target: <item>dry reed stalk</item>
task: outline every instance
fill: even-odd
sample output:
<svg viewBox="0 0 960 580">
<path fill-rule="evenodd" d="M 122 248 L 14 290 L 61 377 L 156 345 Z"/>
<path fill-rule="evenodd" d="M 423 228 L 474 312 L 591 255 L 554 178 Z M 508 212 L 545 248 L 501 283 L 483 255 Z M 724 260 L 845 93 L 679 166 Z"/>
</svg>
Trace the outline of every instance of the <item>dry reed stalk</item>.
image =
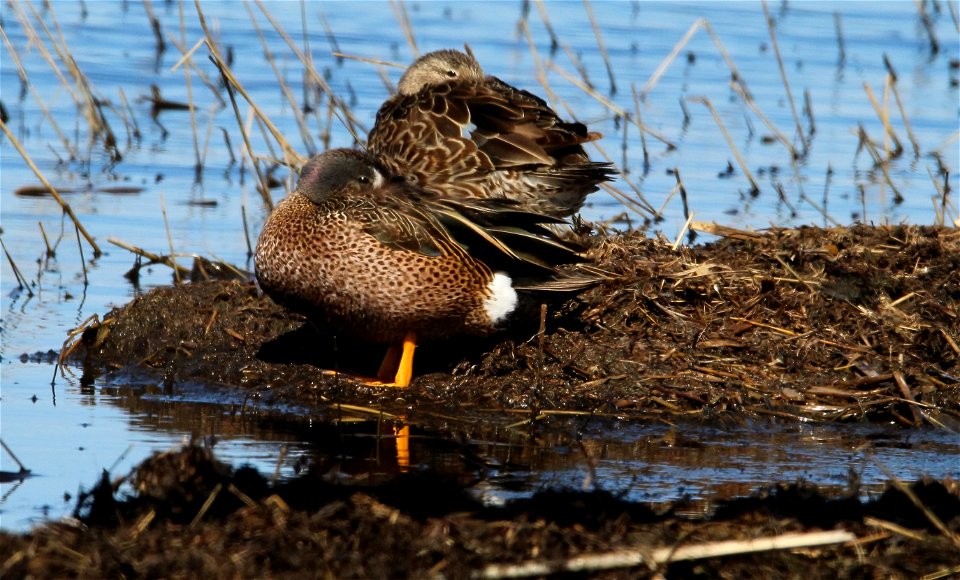
<svg viewBox="0 0 960 580">
<path fill-rule="evenodd" d="M 584 554 L 560 560 L 538 560 L 512 564 L 490 564 L 483 568 L 476 577 L 487 579 L 520 578 L 535 576 L 545 576 L 562 573 L 593 572 L 623 568 L 631 568 L 643 565 L 656 566 L 672 562 L 696 560 L 791 549 L 819 547 L 827 545 L 857 542 L 857 535 L 844 530 L 831 530 L 803 533 L 790 533 L 777 536 L 737 540 L 716 541 L 701 544 L 655 548 L 648 546 L 596 554 Z"/>
<path fill-rule="evenodd" d="M 224 78 L 224 83 L 233 87 L 247 102 L 256 115 L 265 123 L 274 139 L 282 147 L 284 154 L 284 160 L 291 165 L 300 165 L 304 159 L 292 148 L 279 130 L 253 100 L 222 58 L 210 32 L 200 5 L 200 0 L 194 0 L 201 26 L 204 31 L 207 46 L 210 51 L 214 63 Z M 231 95 L 232 100 L 239 119 L 239 113 L 236 108 L 235 97 Z"/>
<path fill-rule="evenodd" d="M 366 57 L 340 52 L 335 52 L 330 55 L 340 59 L 347 59 L 376 65 L 379 67 L 388 67 L 405 69 L 406 65 L 390 61 L 386 61 L 381 59 Z"/>
<path fill-rule="evenodd" d="M 6 34 L 4 29 L 0 26 L 0 34 L 7 48 L 9 55 L 16 65 L 21 82 L 21 86 L 29 90 L 40 110 L 63 144 L 71 159 L 77 159 L 78 155 L 76 150 L 61 129 L 59 124 L 50 112 L 45 102 L 42 98 L 34 85 L 28 81 L 28 76 L 16 51 Z"/>
<path fill-rule="evenodd" d="M 839 54 L 838 59 L 838 65 L 841 69 L 846 61 L 845 45 L 842 27 L 842 18 L 840 12 L 834 12 L 833 14 Z"/>
<path fill-rule="evenodd" d="M 915 0 L 915 4 L 919 13 L 921 23 L 923 24 L 924 29 L 927 33 L 930 43 L 930 51 L 931 55 L 935 55 L 939 53 L 940 49 L 940 44 L 937 37 L 935 27 L 933 20 L 928 13 L 926 9 L 926 2 L 917 0 Z"/>
<path fill-rule="evenodd" d="M 691 97 L 689 101 L 700 103 L 707 107 L 713 117 L 715 122 L 718 126 L 742 171 L 750 183 L 752 188 L 750 192 L 754 195 L 758 194 L 760 190 L 758 185 L 752 174 L 746 164 L 745 160 L 736 146 L 729 132 L 726 128 L 719 114 L 714 107 L 709 99 L 705 97 Z"/>
<path fill-rule="evenodd" d="M 204 135 L 203 145 L 201 149 L 200 160 L 201 165 L 205 166 L 213 131 L 215 126 L 216 118 L 216 114 L 220 107 L 218 104 L 211 104 L 208 117 L 207 129 Z"/>
<path fill-rule="evenodd" d="M 33 297 L 33 293 L 26 279 L 23 275 L 3 242 L 2 236 L 0 239 L 0 245 L 12 269 L 17 280 L 19 289 L 27 291 L 29 297 Z"/>
<path fill-rule="evenodd" d="M 677 236 L 671 245 L 671 249 L 674 251 L 677 251 L 681 244 L 684 236 L 689 232 L 693 235 L 693 231 L 690 227 L 694 220 L 693 214 L 690 214 L 686 219 L 684 224 L 678 233 Z"/>
<path fill-rule="evenodd" d="M 946 2 L 953 22 L 956 30 L 960 33 L 960 16 L 958 13 L 957 6 L 955 6 L 953 2 Z"/>
<path fill-rule="evenodd" d="M 4 28 L 0 27 L 0 35 L 16 67 L 21 84 L 21 91 L 30 84 L 28 77 L 17 52 L 6 34 Z"/>
<path fill-rule="evenodd" d="M 78 247 L 84 280 L 84 289 L 89 285 L 86 263 L 83 251 L 83 247 L 79 230 L 75 225 L 76 238 L 78 245 Z"/>
<path fill-rule="evenodd" d="M 789 81 L 784 66 L 777 39 L 774 21 L 769 12 L 768 4 L 766 0 L 760 0 L 762 5 L 769 33 L 780 73 L 795 124 L 798 137 L 806 150 L 807 146 L 807 141 L 803 132 L 796 106 L 792 93 Z"/>
<path fill-rule="evenodd" d="M 187 97 L 195 156 L 195 175 L 200 176 L 203 168 L 199 142 L 198 129 L 196 117 L 196 108 L 192 90 L 192 79 L 190 73 L 190 67 L 185 66 L 183 70 L 186 83 Z M 182 1 L 178 3 L 178 11 L 180 27 L 181 43 L 186 47 L 186 33 L 183 3 Z M 165 207 L 164 209 L 164 218 L 165 216 Z"/>
<path fill-rule="evenodd" d="M 641 142 L 644 164 L 644 175 L 646 175 L 650 168 L 649 154 L 646 140 L 646 136 L 643 130 L 641 129 L 638 131 Z M 639 96 L 635 84 L 631 82 L 631 89 L 634 105 L 634 113 L 636 117 L 638 125 L 643 125 Z"/>
<path fill-rule="evenodd" d="M 662 76 L 669 68 L 683 49 L 689 42 L 697 31 L 707 22 L 705 18 L 700 17 L 691 25 L 683 36 L 675 44 L 667 56 L 663 58 L 658 66 L 644 85 L 640 92 L 640 100 L 645 100 L 647 95 L 659 81 Z"/>
<path fill-rule="evenodd" d="M 800 193 L 800 199 L 805 202 L 816 210 L 823 218 L 825 223 L 830 222 L 834 226 L 841 226 L 841 223 L 836 220 L 829 215 L 824 207 L 822 207 L 808 197 L 805 193 Z"/>
<path fill-rule="evenodd" d="M 156 41 L 156 51 L 158 55 L 164 53 L 166 49 L 165 43 L 163 37 L 162 29 L 160 21 L 154 13 L 151 0 L 143 0 L 143 4 L 145 11 Z"/>
<path fill-rule="evenodd" d="M 560 45 L 557 35 L 554 30 L 545 6 L 542 0 L 533 0 L 536 6 L 541 19 L 541 21 L 545 28 L 551 41 L 551 56 L 555 54 Z M 526 26 L 525 21 L 522 25 Z"/>
<path fill-rule="evenodd" d="M 914 419 L 914 426 L 919 428 L 923 423 L 924 416 L 917 407 L 917 402 L 912 392 L 903 375 L 900 371 L 893 371 L 894 380 L 904 398 L 910 403 L 909 407 Z M 892 307 L 894 303 L 887 306 Z"/>
<path fill-rule="evenodd" d="M 895 196 L 895 202 L 898 204 L 903 202 L 904 198 L 892 180 L 887 167 L 887 162 L 882 158 L 877 150 L 875 145 L 861 124 L 858 129 L 861 141 L 870 154 L 876 166 L 879 167 L 884 176 L 886 182 L 891 188 Z"/>
<path fill-rule="evenodd" d="M 261 118 L 255 115 L 250 115 L 248 118 L 248 124 L 256 123 L 257 127 L 259 130 L 265 146 L 268 150 L 269 155 L 257 155 L 262 160 L 266 160 L 275 165 L 278 164 L 282 164 L 281 156 L 278 156 L 270 139 L 268 131 Z"/>
<path fill-rule="evenodd" d="M 249 139 L 248 130 L 244 125 L 234 93 L 233 86 L 229 79 L 226 68 L 218 58 L 214 57 L 213 62 L 220 69 L 232 106 L 237 124 L 244 142 L 244 146 L 241 150 L 241 156 L 246 151 L 252 166 L 256 174 L 260 185 L 259 189 L 262 199 L 270 212 L 273 208 L 273 202 L 267 180 L 260 167 L 256 157 L 253 153 Z M 251 114 L 255 114 L 252 107 L 251 108 Z"/>
<path fill-rule="evenodd" d="M 796 218 L 798 214 L 796 207 L 792 205 L 790 201 L 787 198 L 783 186 L 781 182 L 778 181 L 773 184 L 774 188 L 778 195 L 778 199 L 790 209 L 790 218 Z"/>
<path fill-rule="evenodd" d="M 672 199 L 680 190 L 680 185 L 678 182 L 673 188 L 670 193 L 666 196 L 659 209 L 657 210 L 655 215 L 658 217 L 662 216 L 667 206 Z"/>
<path fill-rule="evenodd" d="M 323 11 L 318 9 L 318 13 L 325 35 L 330 46 L 331 53 L 336 54 L 341 52 L 334 32 L 329 23 Z M 310 54 L 308 42 L 309 36 L 306 29 L 306 24 L 308 21 L 305 14 L 302 14 L 302 18 L 303 28 L 302 32 L 304 41 L 304 54 Z M 342 64 L 344 58 L 338 57 L 338 64 Z M 306 5 L 301 1 L 301 7 Z"/>
<path fill-rule="evenodd" d="M 247 257 L 249 260 L 253 255 L 253 248 L 249 231 L 248 221 L 246 213 L 245 205 L 243 203 L 241 207 L 242 227 L 243 225 L 244 236 L 248 252 Z"/>
<path fill-rule="evenodd" d="M 6 452 L 14 461 L 18 466 L 20 475 L 21 474 L 29 473 L 31 470 L 26 468 L 9 446 L 0 438 L 0 445 Z"/>
<path fill-rule="evenodd" d="M 37 222 L 46 248 L 46 256 L 49 258 L 53 258 L 56 254 L 55 247 L 52 247 L 50 243 L 42 222 Z M 59 244 L 59 238 L 58 241 Z"/>
<path fill-rule="evenodd" d="M 128 142 L 127 146 L 130 147 L 134 139 L 139 140 L 141 135 L 134 115 L 124 91 L 121 86 L 118 89 L 121 104 L 118 110 L 120 117 L 123 122 L 127 132 Z"/>
<path fill-rule="evenodd" d="M 932 197 L 936 218 L 935 224 L 942 226 L 946 223 L 948 210 L 952 207 L 949 195 L 949 173 L 944 172 L 942 185 L 927 166 L 927 171 L 937 195 Z M 956 222 L 956 226 L 960 228 L 960 218 Z"/>
<path fill-rule="evenodd" d="M 527 41 L 528 48 L 537 72 L 537 79 L 543 87 L 547 95 L 547 100 L 555 102 L 559 99 L 552 89 L 547 77 L 546 70 L 542 60 L 539 55 L 534 42 L 529 28 L 526 21 L 522 21 L 518 24 Z"/>
<path fill-rule="evenodd" d="M 302 106 L 298 103 L 286 82 L 282 73 L 277 66 L 275 60 L 260 26 L 256 21 L 249 4 L 245 3 L 244 7 L 261 43 L 264 54 L 274 73 L 282 93 L 287 100 L 294 115 L 305 148 L 310 156 L 317 150 L 313 141 L 310 129 L 307 125 Z M 310 55 L 309 50 L 305 50 L 303 54 Z"/>
<path fill-rule="evenodd" d="M 886 158 L 899 156 L 903 150 L 900 140 L 890 122 L 888 112 L 885 107 L 882 109 L 876 98 L 872 89 L 868 83 L 864 80 L 863 85 L 864 90 L 868 97 L 874 110 L 885 129 L 885 135 L 887 135 L 893 140 L 895 147 L 894 152 Z M 890 79 L 889 74 L 886 79 Z"/>
<path fill-rule="evenodd" d="M 357 144 L 364 144 L 366 140 L 360 135 L 367 135 L 366 130 L 353 114 L 348 105 L 337 96 L 323 77 L 316 70 L 312 65 L 312 61 L 308 59 L 292 40 L 288 33 L 282 28 L 277 20 L 269 13 L 261 0 L 255 0 L 258 7 L 287 45 L 303 65 L 308 76 L 337 106 L 339 112 L 333 111 L 340 122 L 351 134 Z M 302 159 L 298 159 L 296 165 L 302 164 Z"/>
<path fill-rule="evenodd" d="M 225 108 L 227 103 L 220 94 L 220 88 L 210 78 L 203 69 L 201 69 L 193 59 L 193 53 L 201 47 L 206 45 L 206 39 L 199 39 L 192 48 L 186 51 L 185 44 L 172 35 L 168 38 L 181 54 L 181 58 L 170 68 L 170 72 L 174 72 L 178 68 L 185 65 L 192 68 L 194 73 L 209 90 L 221 108 Z"/>
<path fill-rule="evenodd" d="M 602 187 L 629 208 L 641 215 L 646 214 L 651 217 L 659 218 L 661 214 L 657 214 L 652 205 L 648 202 L 643 194 L 628 178 L 628 177 L 618 170 L 618 172 L 621 178 L 633 192 L 637 199 L 631 199 L 626 195 L 607 183 L 601 183 Z M 590 143 L 600 154 L 604 160 L 612 164 L 612 160 L 603 147 L 596 141 Z"/>
<path fill-rule="evenodd" d="M 760 240 L 764 238 L 765 234 L 748 230 L 744 230 L 718 224 L 714 222 L 707 222 L 693 221 L 690 225 L 690 229 L 722 237 L 727 237 L 740 240 Z"/>
<path fill-rule="evenodd" d="M 181 275 L 189 275 L 190 269 L 178 264 L 169 256 L 165 256 L 153 253 L 139 247 L 127 243 L 110 236 L 106 241 L 143 258 L 147 258 L 151 263 L 162 264 L 174 269 Z"/>
<path fill-rule="evenodd" d="M 220 127 L 224 140 L 225 146 L 227 150 L 230 157 L 229 165 L 231 166 L 237 162 L 233 149 L 229 134 L 225 128 Z"/>
<path fill-rule="evenodd" d="M 80 95 L 79 103 L 84 105 L 83 110 L 91 132 L 91 140 L 103 134 L 103 144 L 113 161 L 119 161 L 121 156 L 116 148 L 116 138 L 106 118 L 103 114 L 100 104 L 104 100 L 95 98 L 89 80 L 81 70 L 73 57 L 57 20 L 55 11 L 51 9 L 46 12 L 53 22 L 58 38 L 54 37 L 31 3 L 27 5 L 52 44 L 58 56 L 65 65 L 74 79 L 75 85 Z"/>
<path fill-rule="evenodd" d="M 915 159 L 920 156 L 920 148 L 917 140 L 914 134 L 897 88 L 896 75 L 894 74 L 888 74 L 890 87 L 899 110 L 900 116 L 902 120 L 909 139 L 914 150 Z"/>
<path fill-rule="evenodd" d="M 409 18 L 405 3 L 401 0 L 391 0 L 390 4 L 395 17 L 403 32 L 405 38 L 412 51 L 415 58 L 420 57 L 420 52 L 417 46 L 414 33 Z"/>
<path fill-rule="evenodd" d="M 745 89 L 743 85 L 737 83 L 732 85 L 733 90 L 738 93 L 743 101 L 760 119 L 774 135 L 774 136 L 788 151 L 792 159 L 799 159 L 801 155 L 790 141 L 788 137 L 782 133 L 776 125 L 769 119 L 749 93 Z"/>
<path fill-rule="evenodd" d="M 34 163 L 22 146 L 3 121 L 0 119 L 0 129 L 2 129 L 21 156 L 41 182 L 55 199 L 62 209 L 71 219 L 79 231 L 94 250 L 94 258 L 99 257 L 102 253 L 99 247 L 94 240 L 82 225 L 70 206 L 60 195 L 56 189 L 47 180 Z"/>
<path fill-rule="evenodd" d="M 731 74 L 731 82 L 734 87 L 739 87 L 746 99 L 752 100 L 752 96 L 728 51 L 708 20 L 699 17 L 691 26 L 685 34 L 661 63 L 641 90 L 639 99 L 644 100 L 646 96 L 659 80 L 659 79 L 699 28 L 706 30 L 718 52 L 724 60 Z"/>
<path fill-rule="evenodd" d="M 808 132 L 811 136 L 816 133 L 816 125 L 813 111 L 811 94 L 809 89 L 804 89 L 804 110 L 809 122 L 809 128 Z"/>
<path fill-rule="evenodd" d="M 160 196 L 160 205 L 170 252 L 169 258 L 176 266 L 175 257 L 175 253 L 171 231 L 169 225 L 163 193 L 161 191 Z M 175 284 L 180 285 L 182 282 L 178 267 L 173 267 Z"/>
<path fill-rule="evenodd" d="M 872 461 L 891 481 L 896 488 L 907 497 L 916 508 L 921 511 L 930 523 L 945 537 L 960 549 L 960 536 L 949 529 L 939 517 L 934 513 L 918 498 L 914 492 L 891 472 L 888 467 L 876 458 L 868 454 L 868 456 Z"/>
<path fill-rule="evenodd" d="M 579 88 L 626 121 L 632 123 L 640 129 L 663 143 L 672 150 L 677 147 L 666 136 L 651 128 L 643 125 L 636 119 L 626 111 L 593 89 L 587 86 L 581 81 L 564 69 L 553 62 L 549 67 L 553 70 L 557 72 L 567 80 Z"/>
<path fill-rule="evenodd" d="M 81 99 L 76 95 L 74 88 L 63 73 L 38 33 L 22 9 L 23 3 L 11 3 L 9 5 L 16 15 L 31 46 L 33 46 L 47 63 L 67 92 L 78 106 L 82 103 Z"/>
<path fill-rule="evenodd" d="M 216 485 L 200 508 L 198 512 L 187 527 L 187 531 L 192 531 L 197 526 L 211 506 L 223 488 L 222 482 L 221 482 L 216 484 Z"/>
<path fill-rule="evenodd" d="M 611 96 L 616 94 L 617 88 L 615 77 L 608 53 L 603 38 L 601 30 L 597 22 L 589 0 L 582 0 L 596 39 L 598 47 L 604 62 L 610 83 L 610 92 Z"/>
<path fill-rule="evenodd" d="M 551 39 L 551 61 L 556 52 L 556 47 L 562 47 L 565 54 L 570 62 L 581 76 L 585 84 L 593 89 L 593 86 L 589 79 L 589 74 L 581 59 L 568 43 L 559 41 L 557 36 L 553 35 Z M 553 31 L 548 15 L 546 6 L 541 0 L 537 0 L 538 11 L 545 26 L 548 30 Z M 528 28 L 526 21 L 522 20 L 517 24 L 521 29 Z"/>
</svg>

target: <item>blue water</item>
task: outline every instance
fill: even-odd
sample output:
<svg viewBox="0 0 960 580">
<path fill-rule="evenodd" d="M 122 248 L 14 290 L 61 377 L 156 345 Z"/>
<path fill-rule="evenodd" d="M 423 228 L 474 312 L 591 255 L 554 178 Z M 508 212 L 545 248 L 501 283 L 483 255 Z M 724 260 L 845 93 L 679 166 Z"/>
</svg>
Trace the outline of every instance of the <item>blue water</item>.
<svg viewBox="0 0 960 580">
<path fill-rule="evenodd" d="M 36 295 L 19 292 L 9 261 L 0 265 L 0 434 L 36 477 L 0 487 L 0 528 L 24 529 L 40 518 L 67 515 L 80 485 L 90 485 L 104 467 L 120 475 L 153 450 L 172 448 L 190 435 L 220 435 L 219 452 L 228 459 L 274 470 L 282 444 L 295 451 L 280 462 L 282 474 L 290 475 L 303 442 L 238 419 L 215 404 L 180 405 L 159 396 L 141 413 L 109 384 L 80 385 L 76 368 L 50 386 L 55 368 L 47 362 L 21 362 L 21 355 L 60 349 L 69 330 L 150 288 L 172 282 L 170 269 L 158 265 L 143 271 L 139 290 L 122 277 L 134 264 L 134 255 L 107 242 L 112 237 L 157 253 L 169 253 L 168 232 L 179 261 L 188 267 L 192 254 L 248 264 L 240 209 L 245 207 L 253 237 L 267 216 L 251 171 L 232 164 L 220 129 L 228 131 L 235 155 L 242 144 L 231 108 L 217 109 L 217 100 L 196 73 L 218 82 L 204 47 L 195 52 L 190 77 L 204 171 L 196 181 L 194 136 L 188 112 L 172 111 L 161 114 L 167 137 L 151 119 L 145 98 L 156 83 L 167 100 L 186 102 L 190 98 L 175 39 L 190 49 L 203 35 L 192 3 L 178 3 L 153 2 L 168 50 L 157 60 L 155 42 L 142 2 L 59 2 L 31 4 L 56 39 L 60 29 L 68 51 L 92 86 L 117 137 L 124 159 L 113 165 L 89 138 L 86 121 L 66 88 L 29 37 L 32 28 L 52 53 L 53 44 L 26 3 L 5 3 L 0 10 L 4 30 L 35 91 L 22 94 L 15 60 L 5 44 L 0 61 L 0 86 L 11 129 L 44 175 L 59 187 L 81 190 L 64 196 L 105 253 L 95 260 L 85 243 L 82 260 L 74 228 L 51 198 L 15 196 L 16 189 L 39 182 L 7 138 L 0 139 L 0 211 L 3 242 Z M 647 134 L 651 165 L 645 173 L 638 129 L 628 125 L 624 154 L 622 125 L 608 107 L 567 80 L 559 69 L 578 76 L 570 55 L 582 61 L 599 96 L 626 111 L 635 111 L 632 87 L 639 91 L 687 30 L 701 17 L 710 23 L 766 117 L 797 146 L 793 120 L 760 3 L 596 2 L 590 4 L 611 60 L 617 90 L 614 95 L 582 2 L 552 2 L 544 5 L 562 46 L 551 58 L 550 39 L 535 3 L 526 22 L 539 59 L 547 64 L 547 81 L 558 97 L 557 108 L 605 134 L 598 146 L 614 161 L 628 168 L 628 177 L 663 218 L 648 230 L 675 239 L 686 221 L 671 170 L 680 170 L 694 218 L 742 228 L 862 222 L 939 223 L 937 192 L 927 172 L 937 173 L 937 156 L 951 173 L 945 224 L 956 223 L 960 153 L 956 59 L 960 50 L 954 4 L 939 3 L 944 12 L 931 15 L 941 51 L 934 56 L 914 2 L 905 2 L 769 3 L 787 76 L 800 114 L 808 90 L 816 125 L 808 156 L 794 165 L 782 144 L 761 142 L 770 131 L 730 88 L 730 71 L 708 32 L 701 27 L 640 104 L 643 122 L 677 146 L 674 150 Z M 375 65 L 355 60 L 335 61 L 319 16 L 323 12 L 341 52 L 406 64 L 414 57 L 391 3 L 264 3 L 301 50 L 304 21 L 315 65 L 367 129 L 388 92 Z M 489 73 L 543 95 L 536 62 L 520 26 L 521 3 L 417 2 L 404 4 L 420 51 L 469 44 Z M 220 45 L 234 50 L 233 71 L 256 102 L 302 154 L 308 152 L 247 11 L 262 30 L 281 75 L 298 101 L 302 99 L 302 65 L 255 4 L 206 2 L 201 5 Z M 865 93 L 864 82 L 889 109 L 893 125 L 908 151 L 890 167 L 891 178 L 905 200 L 899 205 L 866 151 L 857 152 L 860 125 L 883 150 L 884 130 Z M 889 459 L 900 477 L 957 475 L 956 446 Z M 710 480 L 721 469 L 679 465 L 662 469 L 662 491 Z M 351 135 L 322 107 L 308 118 L 314 145 L 329 127 L 330 146 L 351 146 Z M 695 97 L 709 98 L 761 188 L 756 198 L 710 113 Z M 884 54 L 899 74 L 897 89 L 922 154 L 915 158 L 893 95 L 885 91 Z M 603 191 L 583 210 L 587 219 L 611 219 L 626 208 Z M 44 106 L 79 153 L 89 164 L 72 160 L 44 113 Z M 277 153 L 254 127 L 251 138 L 255 154 L 269 158 Z M 134 139 L 125 128 L 121 88 L 142 137 Z M 846 61 L 840 62 L 833 12 L 841 14 Z M 120 195 L 96 191 L 116 184 L 143 187 L 140 193 Z M 56 245 L 56 258 L 46 261 L 39 223 Z M 763 463 L 742 473 L 742 481 L 769 479 Z M 617 462 L 604 468 L 632 470 L 649 467 L 638 454 L 636 464 Z M 828 456 L 844 474 L 850 455 Z M 17 469 L 10 456 L 0 452 L 0 469 Z M 730 178 L 717 178 L 730 162 L 736 167 Z M 71 79 L 59 56 L 53 56 L 61 75 Z M 650 216 L 629 212 L 635 225 Z M 401 69 L 384 69 L 394 83 Z M 828 166 L 834 171 L 824 200 Z M 787 202 L 781 201 L 774 186 L 781 185 Z M 633 196 L 622 180 L 614 186 Z M 770 451 L 771 465 L 783 459 Z"/>
</svg>

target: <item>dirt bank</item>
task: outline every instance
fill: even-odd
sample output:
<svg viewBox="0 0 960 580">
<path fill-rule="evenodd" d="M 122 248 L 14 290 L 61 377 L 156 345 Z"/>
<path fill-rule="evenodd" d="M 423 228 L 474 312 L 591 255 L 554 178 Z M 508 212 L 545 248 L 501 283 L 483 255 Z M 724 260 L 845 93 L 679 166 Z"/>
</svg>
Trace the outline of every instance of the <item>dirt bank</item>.
<svg viewBox="0 0 960 580">
<path fill-rule="evenodd" d="M 549 305 L 542 334 L 536 307 L 520 318 L 509 332 L 490 339 L 458 341 L 418 348 L 414 382 L 409 390 L 366 388 L 320 369 L 340 369 L 372 376 L 385 348 L 355 343 L 314 327 L 260 295 L 251 281 L 207 281 L 154 289 L 88 327 L 71 356 L 83 360 L 87 374 L 149 371 L 171 386 L 184 382 L 229 385 L 260 401 L 291 402 L 323 410 L 333 403 L 365 405 L 387 410 L 486 408 L 578 411 L 657 419 L 777 416 L 829 421 L 882 420 L 907 425 L 957 423 L 960 405 L 960 232 L 952 229 L 898 226 L 734 232 L 712 244 L 672 249 L 668 243 L 635 234 L 587 237 L 596 264 L 611 273 L 611 280 L 566 303 Z"/>
</svg>

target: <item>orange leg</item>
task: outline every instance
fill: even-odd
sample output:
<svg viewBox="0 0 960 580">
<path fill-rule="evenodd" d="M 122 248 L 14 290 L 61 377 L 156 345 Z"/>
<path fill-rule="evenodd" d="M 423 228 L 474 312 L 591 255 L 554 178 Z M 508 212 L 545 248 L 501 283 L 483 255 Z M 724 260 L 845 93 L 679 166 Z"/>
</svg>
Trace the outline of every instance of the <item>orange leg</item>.
<svg viewBox="0 0 960 580">
<path fill-rule="evenodd" d="M 405 388 L 409 386 L 413 375 L 413 361 L 416 344 L 416 333 L 412 331 L 407 331 L 402 346 L 390 345 L 378 371 L 377 380 L 364 380 L 363 382 L 369 386 L 384 387 L 396 387 Z"/>
<path fill-rule="evenodd" d="M 390 345 L 377 373 L 377 379 L 381 382 L 388 382 L 395 378 L 396 373 L 401 361 L 402 355 L 402 348 L 400 345 Z"/>
<path fill-rule="evenodd" d="M 412 331 L 408 331 L 403 342 L 401 357 L 395 377 L 395 384 L 399 387 L 408 387 L 413 377 L 413 362 L 416 345 L 416 333 Z"/>
</svg>

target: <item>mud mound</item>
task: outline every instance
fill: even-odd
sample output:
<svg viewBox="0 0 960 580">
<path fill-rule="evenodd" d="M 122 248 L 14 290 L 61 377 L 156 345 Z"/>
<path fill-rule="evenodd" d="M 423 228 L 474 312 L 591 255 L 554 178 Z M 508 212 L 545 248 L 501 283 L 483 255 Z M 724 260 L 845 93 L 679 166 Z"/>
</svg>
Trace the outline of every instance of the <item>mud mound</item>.
<svg viewBox="0 0 960 580">
<path fill-rule="evenodd" d="M 903 491 L 893 486 L 875 500 L 863 502 L 854 497 L 828 497 L 804 485 L 780 486 L 722 505 L 712 514 L 701 515 L 680 503 L 655 507 L 623 501 L 605 492 L 548 491 L 503 507 L 486 507 L 466 496 L 458 486 L 419 475 L 406 475 L 378 485 L 345 481 L 332 482 L 315 472 L 275 486 L 249 467 L 234 472 L 201 447 L 189 447 L 151 457 L 126 477 L 113 482 L 106 478 L 80 500 L 79 524 L 47 524 L 23 535 L 0 534 L 0 573 L 5 577 L 196 577 L 239 578 L 266 577 L 444 577 L 455 578 L 544 576 L 543 570 L 561 571 L 578 565 L 580 571 L 607 578 L 666 577 L 918 577 L 930 573 L 944 573 L 956 564 L 956 546 L 948 536 L 960 528 L 960 496 L 955 482 L 918 481 Z M 801 549 L 747 551 L 751 541 L 802 535 L 805 542 L 822 530 L 835 530 L 846 538 Z M 726 542 L 727 557 L 697 555 L 701 548 L 715 549 L 718 542 Z M 123 481 L 133 481 L 135 493 L 127 498 L 116 492 Z"/>
<path fill-rule="evenodd" d="M 668 243 L 634 234 L 587 238 L 598 266 L 612 273 L 609 281 L 564 304 L 548 305 L 543 326 L 538 312 L 526 314 L 509 332 L 492 339 L 460 341 L 418 348 L 416 375 L 411 389 L 370 389 L 322 369 L 374 374 L 384 348 L 345 340 L 277 307 L 248 281 L 205 281 L 152 290 L 85 329 L 72 353 L 83 360 L 87 374 L 151 371 L 171 386 L 181 382 L 231 385 L 260 399 L 326 407 L 333 402 L 390 408 L 491 408 L 572 411 L 665 418 L 770 416 L 825 420 L 893 420 L 904 425 L 956 423 L 960 407 L 960 231 L 918 226 L 860 227 L 831 229 L 806 228 L 758 233 L 724 230 L 725 237 L 711 244 L 673 249 Z"/>
</svg>

